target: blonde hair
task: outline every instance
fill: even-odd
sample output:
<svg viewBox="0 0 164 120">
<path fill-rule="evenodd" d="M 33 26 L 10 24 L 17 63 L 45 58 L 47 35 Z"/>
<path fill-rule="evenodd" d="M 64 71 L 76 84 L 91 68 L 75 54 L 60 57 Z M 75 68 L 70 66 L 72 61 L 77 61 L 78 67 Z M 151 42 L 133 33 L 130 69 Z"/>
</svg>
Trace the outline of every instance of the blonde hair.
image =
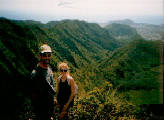
<svg viewBox="0 0 164 120">
<path fill-rule="evenodd" d="M 62 67 L 65 67 L 68 71 L 67 72 L 69 75 L 69 68 L 67 63 L 65 62 L 63 62 L 59 64 L 58 67 L 59 71 Z"/>
</svg>

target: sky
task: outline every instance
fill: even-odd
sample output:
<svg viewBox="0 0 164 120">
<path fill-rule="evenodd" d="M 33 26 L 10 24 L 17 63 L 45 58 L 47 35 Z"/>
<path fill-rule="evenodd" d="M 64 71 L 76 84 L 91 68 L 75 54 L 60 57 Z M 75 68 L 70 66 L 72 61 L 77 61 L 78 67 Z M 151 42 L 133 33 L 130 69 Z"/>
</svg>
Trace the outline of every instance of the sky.
<svg viewBox="0 0 164 120">
<path fill-rule="evenodd" d="M 145 21 L 149 22 L 154 21 L 154 23 L 159 23 L 164 21 L 164 0 L 0 0 L 0 17 L 6 17 L 11 19 L 28 20 L 33 20 L 40 21 L 44 23 L 48 22 L 49 21 L 53 21 L 65 19 L 74 19 L 85 20 L 89 22 L 96 22 L 103 23 L 107 22 L 111 20 L 126 19 L 128 18 L 134 20 L 143 22 Z"/>
</svg>

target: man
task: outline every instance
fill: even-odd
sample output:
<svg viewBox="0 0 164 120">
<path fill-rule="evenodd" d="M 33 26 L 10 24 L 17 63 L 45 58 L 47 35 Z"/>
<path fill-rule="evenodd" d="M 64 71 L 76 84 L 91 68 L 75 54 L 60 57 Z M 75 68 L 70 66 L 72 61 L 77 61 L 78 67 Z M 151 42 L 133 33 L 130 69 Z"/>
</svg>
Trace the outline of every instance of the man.
<svg viewBox="0 0 164 120">
<path fill-rule="evenodd" d="M 38 120 L 50 120 L 53 115 L 54 109 L 54 96 L 56 92 L 55 92 L 54 88 L 54 84 L 53 73 L 50 67 L 49 66 L 50 61 L 51 57 L 51 53 L 52 53 L 50 46 L 46 45 L 48 44 L 43 44 L 40 48 L 40 52 L 38 55 L 38 56 L 40 60 L 38 64 L 36 69 L 32 71 L 31 77 L 31 81 L 32 85 L 31 84 L 32 96 L 32 105 L 34 109 L 34 114 L 35 112 L 36 118 Z"/>
</svg>

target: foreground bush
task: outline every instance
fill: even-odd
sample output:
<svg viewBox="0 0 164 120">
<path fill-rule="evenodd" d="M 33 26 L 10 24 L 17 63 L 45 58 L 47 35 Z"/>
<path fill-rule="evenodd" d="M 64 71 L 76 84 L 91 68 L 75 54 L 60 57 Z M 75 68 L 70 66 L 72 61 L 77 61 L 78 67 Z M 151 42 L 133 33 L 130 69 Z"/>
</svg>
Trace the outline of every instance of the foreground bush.
<svg viewBox="0 0 164 120">
<path fill-rule="evenodd" d="M 96 119 L 103 120 L 126 120 L 132 120 L 142 118 L 146 119 L 146 115 L 147 116 L 140 108 L 140 107 L 126 101 L 121 97 L 117 95 L 117 91 L 112 88 L 112 84 L 111 84 L 108 82 L 106 82 L 103 88 L 96 88 L 83 97 L 79 97 L 75 103 L 74 107 L 72 109 L 70 114 L 70 118 L 74 120 L 86 119 L 89 120 L 98 120 Z M 144 113 L 141 113 L 142 112 Z"/>
</svg>

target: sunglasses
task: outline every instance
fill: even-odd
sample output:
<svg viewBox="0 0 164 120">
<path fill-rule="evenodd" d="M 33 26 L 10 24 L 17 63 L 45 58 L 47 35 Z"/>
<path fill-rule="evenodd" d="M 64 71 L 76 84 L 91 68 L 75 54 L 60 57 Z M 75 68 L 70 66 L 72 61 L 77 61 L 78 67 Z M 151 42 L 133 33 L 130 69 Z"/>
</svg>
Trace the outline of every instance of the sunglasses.
<svg viewBox="0 0 164 120">
<path fill-rule="evenodd" d="M 51 57 L 51 53 L 50 52 L 46 52 L 44 53 L 40 53 L 40 56 L 43 57 Z"/>
<path fill-rule="evenodd" d="M 60 69 L 60 72 L 67 72 L 69 70 L 64 69 Z"/>
</svg>

